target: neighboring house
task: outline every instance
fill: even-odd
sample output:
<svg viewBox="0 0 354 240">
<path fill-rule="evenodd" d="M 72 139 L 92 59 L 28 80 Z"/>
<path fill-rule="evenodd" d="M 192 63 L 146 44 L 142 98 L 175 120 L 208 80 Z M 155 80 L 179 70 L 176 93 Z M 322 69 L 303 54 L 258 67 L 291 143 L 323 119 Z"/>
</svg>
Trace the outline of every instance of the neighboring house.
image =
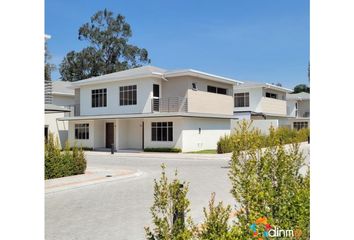
<svg viewBox="0 0 354 240">
<path fill-rule="evenodd" d="M 234 87 L 234 115 L 239 119 L 254 120 L 255 126 L 265 130 L 263 133 L 267 131 L 270 125 L 274 127 L 283 126 L 287 125 L 288 120 L 286 95 L 293 90 L 271 84 L 254 82 L 245 82 L 242 84 Z M 235 121 L 233 121 L 233 126 L 235 125 Z"/>
<path fill-rule="evenodd" d="M 310 94 L 305 92 L 300 92 L 302 93 L 292 94 L 288 94 L 286 95 L 287 103 L 287 113 L 290 118 L 289 119 L 289 124 L 292 128 L 297 129 L 306 128 L 310 127 Z"/>
<path fill-rule="evenodd" d="M 145 66 L 73 82 L 72 86 L 75 91 L 75 116 L 65 117 L 58 120 L 69 121 L 69 134 L 68 139 L 72 145 L 76 142 L 79 146 L 96 149 L 105 148 L 110 148 L 112 143 L 116 150 L 127 149 L 164 148 L 181 148 L 183 152 L 207 149 L 216 149 L 217 142 L 220 137 L 230 133 L 230 119 L 234 119 L 233 110 L 233 87 L 241 82 L 227 78 L 190 69 L 170 71 L 151 66 Z"/>
<path fill-rule="evenodd" d="M 58 119 L 68 116 L 73 115 L 74 95 L 74 90 L 70 89 L 69 86 L 72 85 L 68 82 L 60 81 L 54 81 L 50 83 L 50 91 L 46 91 L 45 96 L 46 101 L 45 108 L 45 127 L 44 125 L 45 139 L 47 139 L 50 132 L 53 134 L 55 138 L 57 138 L 61 147 L 64 147 L 66 142 L 68 138 L 68 121 L 58 121 Z"/>
</svg>

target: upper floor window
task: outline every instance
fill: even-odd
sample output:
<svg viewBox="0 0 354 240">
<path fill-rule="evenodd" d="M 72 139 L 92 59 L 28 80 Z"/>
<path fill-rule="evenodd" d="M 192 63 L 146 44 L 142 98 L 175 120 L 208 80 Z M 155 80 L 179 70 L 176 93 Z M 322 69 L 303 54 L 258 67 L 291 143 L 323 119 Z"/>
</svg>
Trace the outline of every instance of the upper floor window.
<svg viewBox="0 0 354 240">
<path fill-rule="evenodd" d="M 277 94 L 266 92 L 266 97 L 268 98 L 272 98 L 277 99 Z"/>
<path fill-rule="evenodd" d="M 89 124 L 85 123 L 86 124 L 75 124 L 75 139 L 89 139 Z"/>
<path fill-rule="evenodd" d="M 173 141 L 173 122 L 152 122 L 151 129 L 151 133 L 152 141 Z"/>
<path fill-rule="evenodd" d="M 107 89 L 105 88 L 103 89 L 98 89 L 92 90 L 92 96 L 91 94 L 92 104 L 92 108 L 99 107 L 106 107 L 107 105 Z"/>
<path fill-rule="evenodd" d="M 194 90 L 198 90 L 197 85 L 197 83 L 193 82 L 192 85 L 192 89 Z"/>
<path fill-rule="evenodd" d="M 137 103 L 137 85 L 131 85 L 129 86 L 121 86 L 120 89 L 120 105 L 136 105 Z"/>
<path fill-rule="evenodd" d="M 249 93 L 247 92 L 245 93 L 235 93 L 234 96 L 234 107 L 249 107 Z"/>
<path fill-rule="evenodd" d="M 208 84 L 207 89 L 208 92 L 216 93 L 220 94 L 227 95 L 227 89 L 218 87 L 210 86 Z"/>
</svg>

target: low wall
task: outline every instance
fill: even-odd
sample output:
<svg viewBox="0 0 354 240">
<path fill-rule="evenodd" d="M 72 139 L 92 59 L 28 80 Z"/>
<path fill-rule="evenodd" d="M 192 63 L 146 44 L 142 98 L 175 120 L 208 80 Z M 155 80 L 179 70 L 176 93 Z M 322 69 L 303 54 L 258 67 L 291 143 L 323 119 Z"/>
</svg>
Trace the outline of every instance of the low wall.
<svg viewBox="0 0 354 240">
<path fill-rule="evenodd" d="M 269 129 L 272 125 L 274 128 L 278 128 L 279 127 L 279 123 L 277 119 L 272 119 L 270 120 L 249 120 L 247 121 L 252 121 L 251 127 L 258 128 L 262 133 L 263 134 L 267 134 L 269 133 Z M 240 120 L 231 120 L 231 132 L 234 132 L 238 127 L 238 122 L 242 121 Z"/>
</svg>

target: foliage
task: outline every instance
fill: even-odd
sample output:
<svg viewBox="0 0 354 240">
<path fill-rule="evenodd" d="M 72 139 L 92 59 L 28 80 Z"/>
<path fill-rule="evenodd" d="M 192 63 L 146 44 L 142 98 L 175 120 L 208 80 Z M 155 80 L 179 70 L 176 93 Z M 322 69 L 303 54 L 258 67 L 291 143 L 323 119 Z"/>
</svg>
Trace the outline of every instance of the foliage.
<svg viewBox="0 0 354 240">
<path fill-rule="evenodd" d="M 151 210 L 152 218 L 154 226 L 153 231 L 148 227 L 145 228 L 147 240 L 184 240 L 191 239 L 194 227 L 190 217 L 188 217 L 185 223 L 185 217 L 190 211 L 189 207 L 190 203 L 186 196 L 188 191 L 188 184 L 177 179 L 177 170 L 175 173 L 175 179 L 171 182 L 168 181 L 165 170 L 165 166 L 162 164 L 162 172 L 160 180 L 154 180 L 154 203 L 150 210 Z"/>
<path fill-rule="evenodd" d="M 55 71 L 55 65 L 50 63 L 51 55 L 48 50 L 48 46 L 46 41 L 45 44 L 45 64 L 44 75 L 44 79 L 48 81 L 51 81 L 51 74 L 54 69 Z"/>
<path fill-rule="evenodd" d="M 304 92 L 310 93 L 310 87 L 309 87 L 305 84 L 300 84 L 296 86 L 295 85 L 293 93 L 297 93 Z"/>
<path fill-rule="evenodd" d="M 147 152 L 170 152 L 179 153 L 183 151 L 179 148 L 144 148 L 144 151 Z"/>
<path fill-rule="evenodd" d="M 270 127 L 268 135 L 263 135 L 260 130 L 255 128 L 251 126 L 253 122 L 244 120 L 237 123 L 238 125 L 235 130 L 235 132 L 230 135 L 226 135 L 220 138 L 217 144 L 217 153 L 227 153 L 231 152 L 235 150 L 246 150 L 250 148 L 255 142 L 260 148 L 272 146 L 274 138 L 277 138 L 281 144 L 287 144 L 307 141 L 310 131 L 309 129 L 303 129 L 299 130 L 291 129 L 284 127 L 280 127 L 276 129 Z"/>
<path fill-rule="evenodd" d="M 83 150 L 74 145 L 71 152 L 68 141 L 66 144 L 64 151 L 62 151 L 58 143 L 58 139 L 54 139 L 53 133 L 50 133 L 47 141 L 45 144 L 45 179 L 49 179 L 62 177 L 74 175 L 81 174 L 85 173 L 86 167 L 86 161 Z"/>
<path fill-rule="evenodd" d="M 215 149 L 204 149 L 206 150 L 202 150 L 190 152 L 188 153 L 203 154 L 216 154 L 217 152 L 217 150 Z"/>
<path fill-rule="evenodd" d="M 180 184 L 176 174 L 172 184 L 167 181 L 164 165 L 160 182 L 155 181 L 154 196 L 154 204 L 151 210 L 155 227 L 153 231 L 146 227 L 147 239 L 169 240 L 174 239 L 233 240 L 250 239 L 256 237 L 249 227 L 261 217 L 266 217 L 269 224 L 274 227 L 293 230 L 295 234 L 299 234 L 296 239 L 310 239 L 309 226 L 310 218 L 310 184 L 309 165 L 306 164 L 298 143 L 286 146 L 282 143 L 288 139 L 303 137 L 309 135 L 309 129 L 299 130 L 299 136 L 285 130 L 277 131 L 271 127 L 269 136 L 265 138 L 257 129 L 249 129 L 249 125 L 245 121 L 240 127 L 232 141 L 234 145 L 229 174 L 232 187 L 231 192 L 236 202 L 234 215 L 235 219 L 231 225 L 227 225 L 232 216 L 230 206 L 224 207 L 220 201 L 215 207 L 215 197 L 213 193 L 209 205 L 208 211 L 204 208 L 205 221 L 199 226 L 193 225 L 192 220 L 188 217 L 189 226 L 179 225 L 179 231 L 173 234 L 173 206 L 180 202 L 183 207 L 179 208 L 189 213 L 189 202 L 186 197 L 188 188 L 183 188 L 183 194 L 175 194 Z M 258 226 L 257 233 L 262 234 L 264 227 Z M 262 148 L 266 144 L 268 148 Z"/>
<path fill-rule="evenodd" d="M 130 25 L 126 22 L 125 17 L 119 14 L 115 16 L 111 11 L 105 9 L 102 11 L 98 11 L 91 17 L 90 22 L 83 24 L 79 29 L 78 39 L 88 41 L 89 46 L 78 52 L 70 51 L 64 58 L 60 66 L 60 72 L 62 80 L 67 81 L 75 81 L 101 75 L 138 67 L 145 63 L 150 63 L 147 50 L 133 45 L 129 44 L 129 40 L 132 35 L 132 31 Z"/>
<path fill-rule="evenodd" d="M 215 193 L 212 193 L 211 199 L 209 202 L 209 207 L 208 211 L 204 207 L 204 214 L 205 220 L 202 225 L 199 233 L 198 234 L 198 239 L 205 240 L 221 240 L 234 239 L 231 234 L 229 230 L 228 221 L 230 219 L 231 209 L 230 205 L 224 207 L 222 202 L 219 202 L 215 207 Z"/>
<path fill-rule="evenodd" d="M 309 197 L 310 191 L 309 172 L 300 174 L 300 170 L 304 165 L 304 158 L 299 149 L 299 144 L 293 144 L 288 150 L 281 143 L 281 134 L 277 134 L 272 131 L 270 140 L 269 147 L 265 149 L 261 149 L 261 141 L 253 141 L 251 146 L 244 151 L 234 151 L 231 162 L 229 176 L 232 184 L 232 188 L 231 192 L 238 204 L 237 211 L 237 217 L 238 221 L 234 223 L 241 231 L 241 236 L 243 239 L 250 236 L 249 226 L 256 221 L 259 217 L 266 216 L 271 225 L 280 227 L 283 229 L 300 229 L 302 232 L 302 239 L 309 239 Z M 252 136 L 245 136 L 242 141 L 246 141 Z"/>
</svg>

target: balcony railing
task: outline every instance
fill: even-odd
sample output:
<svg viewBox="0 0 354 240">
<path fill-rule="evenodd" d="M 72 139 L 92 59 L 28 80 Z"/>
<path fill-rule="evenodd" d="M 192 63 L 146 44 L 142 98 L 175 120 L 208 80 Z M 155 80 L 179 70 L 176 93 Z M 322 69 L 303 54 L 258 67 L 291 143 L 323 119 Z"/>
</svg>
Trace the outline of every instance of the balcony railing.
<svg viewBox="0 0 354 240">
<path fill-rule="evenodd" d="M 187 98 L 183 97 L 170 97 L 166 98 L 155 98 L 151 99 L 151 111 L 154 112 L 187 112 L 188 110 L 188 103 Z"/>
<path fill-rule="evenodd" d="M 64 106 L 70 110 L 69 114 L 68 112 L 69 117 L 78 116 L 80 116 L 80 104 L 74 104 L 76 105 L 72 105 Z"/>
</svg>

